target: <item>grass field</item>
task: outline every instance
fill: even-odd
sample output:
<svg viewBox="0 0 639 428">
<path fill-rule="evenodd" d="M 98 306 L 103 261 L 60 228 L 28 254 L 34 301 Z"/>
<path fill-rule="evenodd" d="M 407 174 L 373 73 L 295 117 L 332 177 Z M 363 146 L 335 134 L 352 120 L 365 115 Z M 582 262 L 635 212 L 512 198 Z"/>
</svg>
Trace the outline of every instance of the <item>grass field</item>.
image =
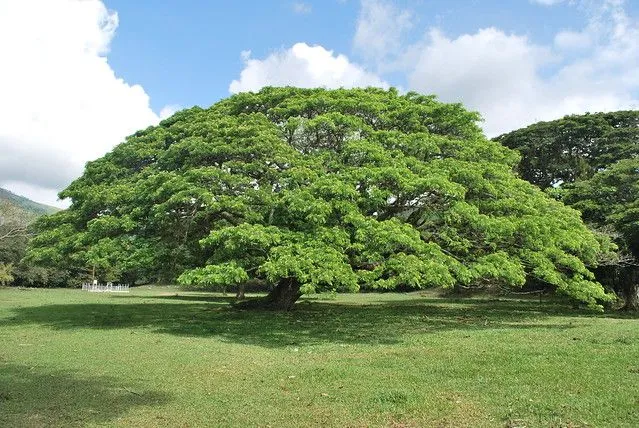
<svg viewBox="0 0 639 428">
<path fill-rule="evenodd" d="M 124 295 L 88 293 L 75 290 L 34 290 L 0 289 L 0 426 L 182 426 L 301 427 L 305 426 L 474 427 L 639 427 L 639 319 L 617 314 L 595 315 L 550 302 L 483 299 L 458 300 L 413 294 L 373 294 L 345 295 L 332 299 L 303 299 L 291 313 L 241 312 L 228 308 L 228 298 L 206 293 L 189 293 L 166 287 L 143 287 Z"/>
</svg>

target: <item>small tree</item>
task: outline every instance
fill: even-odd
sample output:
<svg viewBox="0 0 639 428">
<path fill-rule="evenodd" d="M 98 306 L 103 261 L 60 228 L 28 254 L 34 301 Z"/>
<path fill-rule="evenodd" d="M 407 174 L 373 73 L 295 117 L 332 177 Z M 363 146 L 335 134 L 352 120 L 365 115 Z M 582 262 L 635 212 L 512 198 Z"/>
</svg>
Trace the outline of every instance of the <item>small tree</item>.
<svg viewBox="0 0 639 428">
<path fill-rule="evenodd" d="M 11 283 L 14 279 L 13 275 L 12 274 L 13 266 L 12 264 L 8 264 L 0 263 L 0 285 L 5 286 Z"/>
</svg>

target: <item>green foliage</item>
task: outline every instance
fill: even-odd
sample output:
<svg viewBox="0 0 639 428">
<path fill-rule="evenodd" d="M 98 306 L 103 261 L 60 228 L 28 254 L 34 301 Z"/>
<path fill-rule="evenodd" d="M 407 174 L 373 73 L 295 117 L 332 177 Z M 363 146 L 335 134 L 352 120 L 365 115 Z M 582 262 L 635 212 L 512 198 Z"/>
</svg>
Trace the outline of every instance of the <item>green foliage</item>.
<svg viewBox="0 0 639 428">
<path fill-rule="evenodd" d="M 2 286 L 6 286 L 6 285 L 11 283 L 14 279 L 14 278 L 12 274 L 13 266 L 12 264 L 8 264 L 0 263 L 0 285 Z"/>
<path fill-rule="evenodd" d="M 589 180 L 585 180 L 567 187 L 563 195 L 564 201 L 581 211 L 585 220 L 599 226 L 612 225 L 622 236 L 622 243 L 635 257 L 639 258 L 639 158 L 632 158 L 619 161 L 608 168 L 596 174 Z"/>
<path fill-rule="evenodd" d="M 192 286 L 201 286 L 209 289 L 213 287 L 217 287 L 224 288 L 229 285 L 236 285 L 248 281 L 249 277 L 245 270 L 236 264 L 231 262 L 222 264 L 208 265 L 202 268 L 198 268 L 186 271 L 179 276 L 177 281 L 182 284 Z"/>
<path fill-rule="evenodd" d="M 600 261 L 604 266 L 597 270 L 597 279 L 626 296 L 626 308 L 639 309 L 639 269 L 636 261 L 639 257 L 639 233 L 637 225 L 639 220 L 639 178 L 637 162 L 639 154 L 639 111 L 620 111 L 610 113 L 588 114 L 581 116 L 571 116 L 552 122 L 541 122 L 499 137 L 498 141 L 521 152 L 522 158 L 518 168 L 522 176 L 531 182 L 547 189 L 548 193 L 581 211 L 584 220 L 598 231 L 601 242 L 614 240 L 621 253 L 613 256 L 608 252 L 600 255 Z"/>
<path fill-rule="evenodd" d="M 50 268 L 39 267 L 22 260 L 26 253 L 29 238 L 31 234 L 31 225 L 38 217 L 58 210 L 54 208 L 39 204 L 0 188 L 0 264 L 12 265 L 11 274 L 11 279 L 5 280 L 4 284 L 35 286 L 41 286 L 45 284 L 56 285 L 64 284 L 64 279 L 60 271 Z"/>
<path fill-rule="evenodd" d="M 519 151 L 522 155 L 522 160 L 517 168 L 524 179 L 541 187 L 546 188 L 557 184 L 574 182 L 590 178 L 597 172 L 620 160 L 639 155 L 639 110 L 571 116 L 549 122 L 540 122 L 498 137 L 496 140 L 508 147 Z"/>
<path fill-rule="evenodd" d="M 136 133 L 104 157 L 88 164 L 85 173 L 60 194 L 72 200 L 70 209 L 41 220 L 29 254 L 32 260 L 79 271 L 95 265 L 102 277 L 142 278 L 214 286 L 258 279 L 272 286 L 280 283 L 299 284 L 304 292 L 340 290 L 473 286 L 519 287 L 532 277 L 552 285 L 564 293 L 593 306 L 609 298 L 588 270 L 602 250 L 599 241 L 582 223 L 577 212 L 553 200 L 511 172 L 519 160 L 517 153 L 485 138 L 476 123 L 480 117 L 456 104 L 442 104 L 431 96 L 376 89 L 331 90 L 286 88 L 267 88 L 257 93 L 242 93 L 222 101 L 205 110 L 197 107 L 182 111 L 156 126 Z"/>
</svg>

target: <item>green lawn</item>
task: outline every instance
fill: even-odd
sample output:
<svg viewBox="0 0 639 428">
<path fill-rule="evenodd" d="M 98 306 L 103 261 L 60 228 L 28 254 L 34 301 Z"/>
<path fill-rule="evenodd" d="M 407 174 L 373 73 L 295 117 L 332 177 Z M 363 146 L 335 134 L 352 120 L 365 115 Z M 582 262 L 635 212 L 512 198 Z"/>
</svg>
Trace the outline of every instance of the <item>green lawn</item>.
<svg viewBox="0 0 639 428">
<path fill-rule="evenodd" d="M 478 427 L 634 427 L 639 426 L 639 319 L 617 314 L 595 315 L 550 302 L 485 299 L 455 300 L 415 294 L 375 294 L 343 295 L 333 299 L 303 299 L 291 313 L 241 312 L 228 308 L 228 298 L 208 293 L 189 293 L 166 287 L 142 287 L 122 295 L 90 293 L 74 290 L 34 290 L 0 289 L 0 427 L 41 426 L 226 426 L 299 427 L 303 426 Z"/>
</svg>

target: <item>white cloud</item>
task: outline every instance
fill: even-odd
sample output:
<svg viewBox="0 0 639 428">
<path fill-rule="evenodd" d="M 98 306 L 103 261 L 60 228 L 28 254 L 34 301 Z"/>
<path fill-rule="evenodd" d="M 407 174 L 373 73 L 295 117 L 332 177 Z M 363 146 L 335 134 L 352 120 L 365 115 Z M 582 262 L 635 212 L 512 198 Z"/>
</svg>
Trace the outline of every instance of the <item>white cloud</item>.
<svg viewBox="0 0 639 428">
<path fill-rule="evenodd" d="M 378 65 L 390 65 L 383 62 L 396 57 L 402 50 L 402 38 L 413 26 L 413 16 L 409 11 L 400 9 L 393 4 L 378 0 L 362 0 L 354 40 L 354 48 L 368 58 L 374 60 Z"/>
<path fill-rule="evenodd" d="M 508 34 L 494 28 L 483 29 L 472 35 L 463 35 L 455 39 L 449 39 L 438 30 L 431 30 L 426 41 L 421 47 L 417 60 L 409 76 L 409 84 L 411 88 L 425 89 L 436 88 L 438 95 L 444 98 L 459 98 L 466 103 L 475 104 L 489 97 L 502 98 L 515 91 L 529 90 L 521 85 L 535 80 L 536 68 L 551 61 L 552 56 L 548 50 L 531 44 L 527 38 Z"/>
<path fill-rule="evenodd" d="M 556 34 L 554 38 L 554 44 L 558 49 L 567 51 L 576 50 L 581 50 L 589 48 L 592 44 L 591 33 L 584 31 L 580 32 L 568 30 L 563 30 Z"/>
<path fill-rule="evenodd" d="M 537 74 L 537 69 L 553 60 L 551 52 L 543 47 L 533 45 L 527 38 L 514 35 L 509 35 L 495 28 L 488 28 L 471 35 L 463 35 L 455 39 L 449 39 L 437 30 L 432 30 L 418 51 L 416 62 L 409 74 L 409 87 L 420 92 L 434 93 L 447 102 L 461 102 L 469 108 L 479 110 L 486 120 L 484 128 L 488 134 L 493 134 L 509 127 L 518 127 L 527 121 L 531 105 L 535 105 L 543 99 L 545 95 L 539 92 L 542 83 Z"/>
<path fill-rule="evenodd" d="M 485 28 L 472 33 L 450 38 L 437 29 L 429 29 L 422 40 L 401 50 L 399 59 L 393 59 L 395 65 L 400 64 L 408 79 L 409 89 L 438 95 L 442 100 L 449 102 L 463 102 L 468 108 L 479 111 L 485 119 L 484 129 L 490 137 L 541 120 L 555 119 L 567 114 L 639 108 L 639 20 L 629 17 L 625 11 L 623 0 L 604 0 L 599 2 L 582 2 L 580 10 L 586 11 L 587 21 L 583 29 L 558 31 L 552 44 L 540 45 L 521 35 L 507 33 L 497 28 Z M 374 58 L 385 43 L 395 44 L 398 39 L 396 33 L 388 35 L 388 42 L 380 41 L 369 49 Z M 365 15 L 370 0 L 362 0 L 362 14 Z M 386 33 L 381 32 L 377 36 L 384 39 Z M 366 49 L 366 43 L 359 43 L 362 49 Z"/>
<path fill-rule="evenodd" d="M 160 118 L 150 109 L 148 96 L 141 86 L 128 84 L 116 76 L 107 61 L 106 55 L 118 24 L 118 14 L 107 10 L 101 0 L 0 0 L 0 55 L 3 65 L 0 77 L 0 152 L 0 186 L 51 204 L 56 200 L 55 194 L 81 173 L 86 162 L 102 155 L 134 131 L 157 122 Z"/>
<path fill-rule="evenodd" d="M 170 117 L 177 112 L 183 109 L 183 107 L 179 105 L 165 105 L 161 110 L 159 116 L 161 120 L 163 120 L 169 117 Z"/>
<path fill-rule="evenodd" d="M 346 56 L 339 54 L 337 55 L 321 46 L 310 46 L 304 43 L 297 43 L 288 49 L 273 53 L 261 60 L 250 58 L 250 52 L 242 52 L 245 65 L 238 80 L 233 80 L 228 89 L 232 93 L 248 91 L 256 91 L 265 86 L 283 86 L 288 85 L 300 87 L 307 87 L 345 88 L 375 86 L 387 88 L 389 85 L 376 75 L 353 63 Z"/>
<path fill-rule="evenodd" d="M 300 2 L 296 2 L 292 4 L 293 11 L 297 14 L 303 15 L 306 14 L 310 14 L 312 11 L 312 6 L 306 3 Z"/>
</svg>

